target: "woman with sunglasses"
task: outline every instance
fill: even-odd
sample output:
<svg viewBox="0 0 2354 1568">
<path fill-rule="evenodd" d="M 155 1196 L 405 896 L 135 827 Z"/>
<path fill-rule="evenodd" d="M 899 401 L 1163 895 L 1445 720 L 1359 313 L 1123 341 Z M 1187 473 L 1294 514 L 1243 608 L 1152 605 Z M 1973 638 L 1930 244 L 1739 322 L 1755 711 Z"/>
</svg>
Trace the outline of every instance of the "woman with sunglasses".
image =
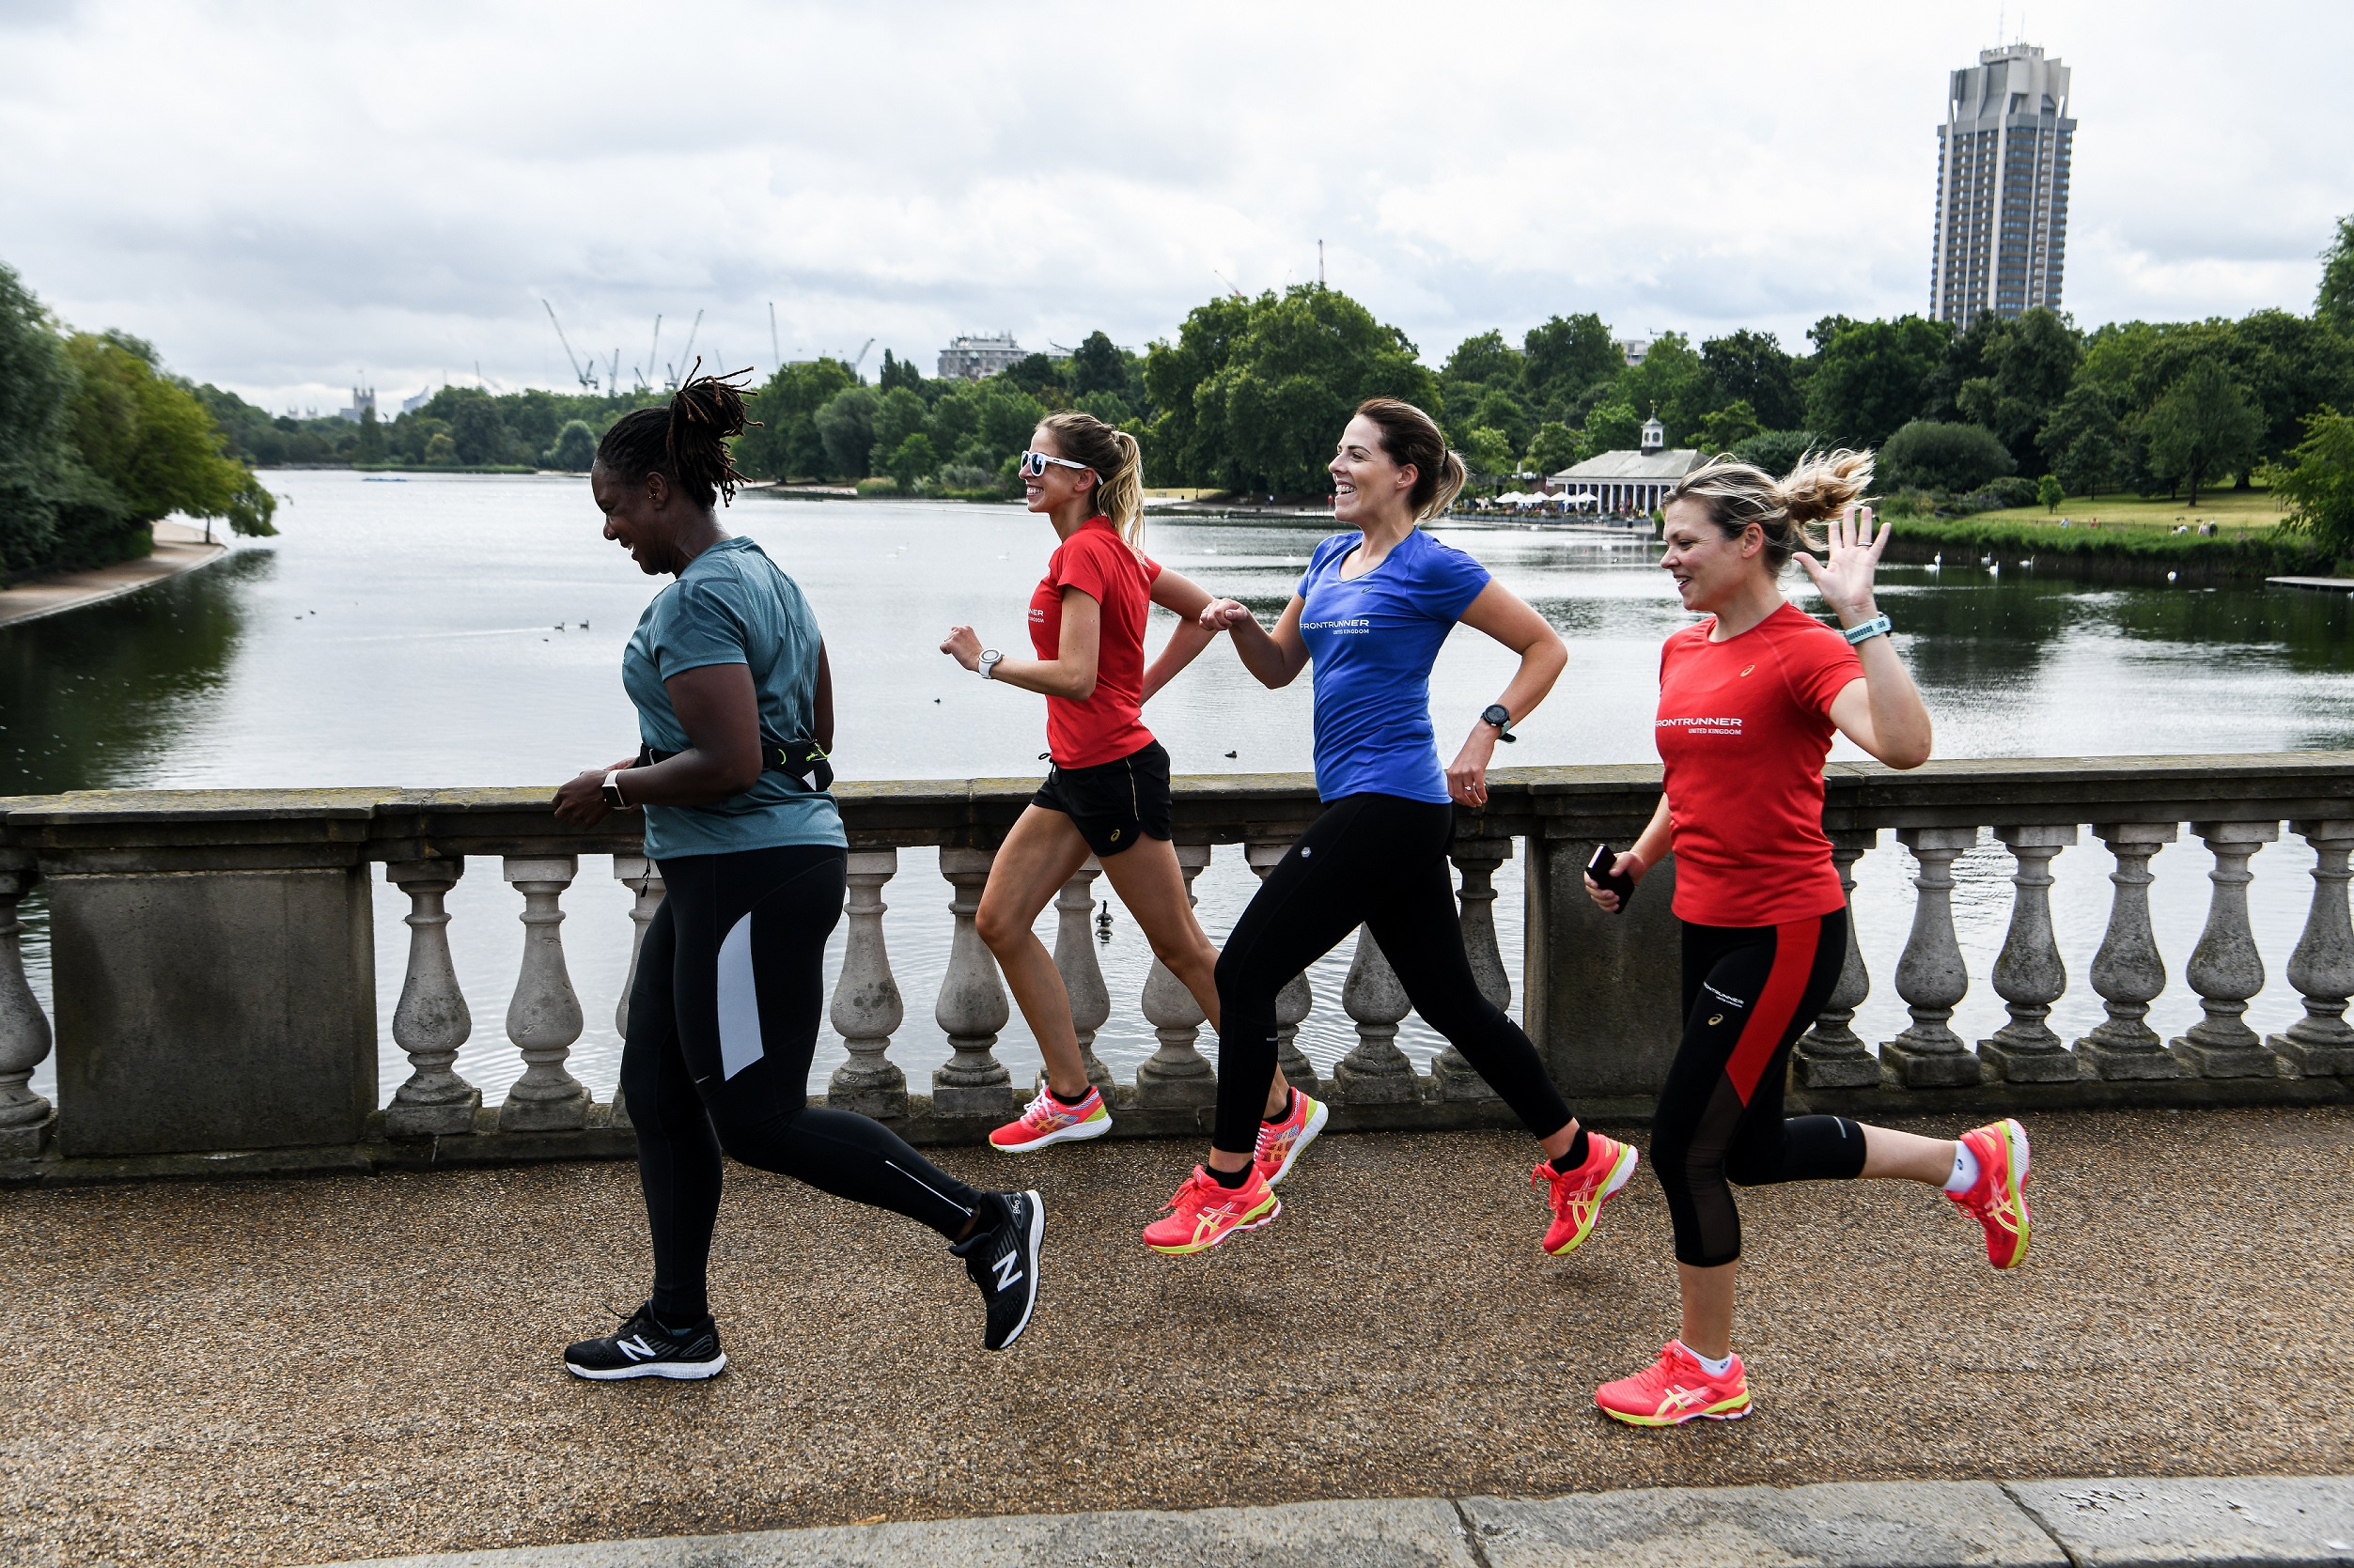
<svg viewBox="0 0 2354 1568">
<path fill-rule="evenodd" d="M 1221 1017 L 1214 976 L 1217 955 L 1193 914 L 1172 845 L 1169 756 L 1142 722 L 1141 706 L 1192 660 L 1214 636 L 1197 621 L 1211 597 L 1142 553 L 1141 456 L 1134 438 L 1082 412 L 1057 412 L 1038 425 L 1021 462 L 1027 509 L 1049 518 L 1060 541 L 1028 605 L 1033 659 L 1011 658 L 985 646 L 971 626 L 955 626 L 940 648 L 983 678 L 1045 695 L 1052 769 L 996 854 L 975 917 L 978 933 L 995 956 L 1045 1058 L 1045 1083 L 1019 1118 L 990 1134 L 991 1146 L 1013 1155 L 1104 1135 L 1113 1125 L 1101 1093 L 1085 1076 L 1064 982 L 1032 926 L 1048 903 L 1093 854 L 1162 963 L 1193 995 L 1215 1030 Z M 1325 1107 L 1290 1088 L 1278 1072 L 1254 1113 L 1257 1153 L 1279 1177 L 1325 1124 Z M 1153 603 L 1176 613 L 1179 624 L 1147 670 L 1143 638 Z"/>
<path fill-rule="evenodd" d="M 1539 1141 L 1545 1157 L 1530 1179 L 1548 1188 L 1553 1218 L 1543 1247 L 1560 1256 L 1584 1241 L 1602 1204 L 1625 1185 L 1635 1165 L 1634 1150 L 1582 1126 L 1568 1110 L 1528 1036 L 1478 990 L 1464 949 L 1447 854 L 1458 809 L 1487 804 L 1486 771 L 1498 741 L 1547 694 L 1567 661 L 1562 641 L 1544 619 L 1468 555 L 1431 537 L 1419 524 L 1445 511 L 1466 474 L 1428 414 L 1403 401 L 1375 397 L 1358 407 L 1329 466 L 1335 487 L 1333 516 L 1348 529 L 1322 542 L 1271 634 L 1241 604 L 1222 598 L 1202 612 L 1203 626 L 1230 632 L 1243 665 L 1268 688 L 1286 686 L 1314 661 L 1315 770 L 1323 811 L 1268 876 L 1234 928 L 1215 969 L 1223 1018 L 1218 1104 L 1211 1150 L 1142 1238 L 1162 1253 L 1196 1253 L 1280 1215 L 1263 1163 L 1252 1157 L 1262 1087 L 1276 1068 L 1276 995 L 1287 982 L 1363 924 L 1378 942 L 1419 1014 L 1463 1054 Z M 1440 648 L 1458 622 L 1485 633 L 1519 655 L 1520 667 L 1497 702 L 1480 713 L 1453 765 L 1441 770 L 1429 712 L 1428 678 Z"/>
</svg>

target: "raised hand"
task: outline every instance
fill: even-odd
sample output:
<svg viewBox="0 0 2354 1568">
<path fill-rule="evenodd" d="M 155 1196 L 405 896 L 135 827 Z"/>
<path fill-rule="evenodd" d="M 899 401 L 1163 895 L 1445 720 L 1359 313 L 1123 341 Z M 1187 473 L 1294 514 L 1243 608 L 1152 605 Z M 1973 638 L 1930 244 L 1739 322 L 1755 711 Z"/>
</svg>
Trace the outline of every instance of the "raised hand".
<svg viewBox="0 0 2354 1568">
<path fill-rule="evenodd" d="M 1811 578 L 1822 598 L 1847 626 L 1854 626 L 1876 615 L 1873 590 L 1875 574 L 1892 530 L 1892 524 L 1881 522 L 1875 536 L 1873 509 L 1863 506 L 1849 506 L 1830 523 L 1827 564 L 1817 562 L 1812 554 L 1801 551 L 1795 557 Z"/>
</svg>

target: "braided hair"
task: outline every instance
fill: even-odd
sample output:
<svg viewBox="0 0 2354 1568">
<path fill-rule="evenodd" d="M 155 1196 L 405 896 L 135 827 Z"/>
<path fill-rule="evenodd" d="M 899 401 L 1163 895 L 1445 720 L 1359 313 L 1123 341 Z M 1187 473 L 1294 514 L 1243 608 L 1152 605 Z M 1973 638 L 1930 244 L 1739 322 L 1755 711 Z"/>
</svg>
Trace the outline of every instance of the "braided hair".
<svg viewBox="0 0 2354 1568">
<path fill-rule="evenodd" d="M 742 392 L 737 379 L 750 375 L 748 370 L 719 376 L 691 375 L 664 405 L 639 409 L 623 415 L 604 433 L 595 459 L 626 485 L 637 486 L 650 474 L 660 473 L 689 500 L 708 509 L 717 500 L 727 503 L 746 477 L 734 467 L 727 441 L 747 429 Z"/>
</svg>

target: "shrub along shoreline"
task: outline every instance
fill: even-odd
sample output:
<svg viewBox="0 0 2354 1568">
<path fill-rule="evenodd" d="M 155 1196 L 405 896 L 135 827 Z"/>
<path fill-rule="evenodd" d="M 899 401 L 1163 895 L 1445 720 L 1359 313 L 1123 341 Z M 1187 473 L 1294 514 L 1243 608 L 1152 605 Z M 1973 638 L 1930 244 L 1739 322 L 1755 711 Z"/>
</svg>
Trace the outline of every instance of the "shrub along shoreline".
<svg viewBox="0 0 2354 1568">
<path fill-rule="evenodd" d="M 2029 560 L 2064 564 L 2071 573 L 2097 581 L 2160 582 L 2204 583 L 2261 579 L 2276 575 L 2331 576 L 2337 565 L 2311 536 L 2271 529 L 2208 536 L 2150 529 L 2067 529 L 2019 521 L 1898 518 L 1885 558 L 1902 564 L 1927 564 L 1942 554 L 1945 567 L 1974 567 L 1986 556 L 2009 567 Z"/>
</svg>

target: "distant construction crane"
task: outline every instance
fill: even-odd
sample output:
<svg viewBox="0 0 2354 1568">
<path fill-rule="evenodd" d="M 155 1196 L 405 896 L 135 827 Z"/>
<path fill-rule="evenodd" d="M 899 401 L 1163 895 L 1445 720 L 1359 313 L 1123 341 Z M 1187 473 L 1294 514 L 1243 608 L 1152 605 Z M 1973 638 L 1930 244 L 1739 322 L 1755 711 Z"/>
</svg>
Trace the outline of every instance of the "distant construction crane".
<svg viewBox="0 0 2354 1568">
<path fill-rule="evenodd" d="M 698 332 L 703 310 L 698 309 L 685 347 L 680 355 L 678 363 L 684 365 L 689 363 L 695 335 Z M 676 393 L 683 377 L 675 366 L 666 365 L 666 391 Z M 692 367 L 685 374 L 692 375 Z"/>
<path fill-rule="evenodd" d="M 850 368 L 854 376 L 858 374 L 861 365 L 877 340 L 871 336 L 850 363 Z"/>
<path fill-rule="evenodd" d="M 783 365 L 780 341 L 778 335 L 775 308 L 772 301 L 768 303 L 772 332 L 772 354 L 774 363 L 777 367 L 781 368 Z"/>
<path fill-rule="evenodd" d="M 543 303 L 574 371 L 578 383 L 586 392 L 594 396 L 598 389 L 598 379 L 595 373 L 595 362 L 592 356 L 587 368 L 584 368 L 581 362 L 571 349 L 550 302 L 543 298 Z"/>
<path fill-rule="evenodd" d="M 1222 272 L 1214 269 L 1210 269 L 1221 283 L 1224 284 L 1230 296 L 1237 301 L 1243 301 L 1247 298 L 1239 287 Z"/>
<path fill-rule="evenodd" d="M 619 391 L 619 365 L 620 350 L 616 346 L 611 355 L 606 384 L 609 395 L 617 395 Z"/>
</svg>

